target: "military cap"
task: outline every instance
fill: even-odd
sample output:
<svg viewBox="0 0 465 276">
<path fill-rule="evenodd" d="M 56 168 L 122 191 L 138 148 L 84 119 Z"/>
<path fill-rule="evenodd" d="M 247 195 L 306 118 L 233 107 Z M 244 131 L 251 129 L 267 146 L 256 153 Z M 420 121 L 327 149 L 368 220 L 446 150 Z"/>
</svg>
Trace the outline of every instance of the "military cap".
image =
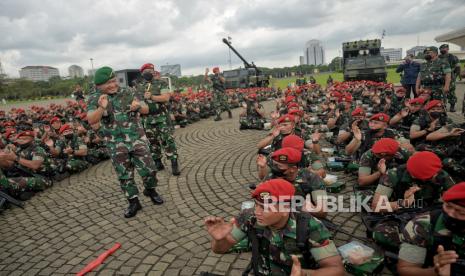
<svg viewBox="0 0 465 276">
<path fill-rule="evenodd" d="M 425 100 L 426 99 L 422 98 L 416 97 L 418 98 L 414 98 L 409 100 L 409 104 L 419 104 L 423 105 L 425 101 Z"/>
<path fill-rule="evenodd" d="M 388 123 L 390 119 L 390 116 L 384 113 L 376 113 L 378 114 L 374 114 L 372 117 L 371 116 L 369 120 L 378 121 Z"/>
<path fill-rule="evenodd" d="M 438 48 L 434 46 L 430 46 L 425 48 L 423 53 L 425 53 L 429 51 L 431 51 L 437 53 L 438 53 Z"/>
<path fill-rule="evenodd" d="M 411 176 L 417 179 L 422 180 L 426 180 L 430 179 L 439 172 L 442 168 L 442 163 L 440 158 L 435 154 L 431 152 L 427 151 L 421 151 L 416 153 L 409 158 L 407 162 L 407 170 Z"/>
<path fill-rule="evenodd" d="M 305 142 L 304 141 L 301 137 L 297 136 L 298 135 L 290 134 L 292 135 L 288 135 L 282 139 L 282 148 L 286 148 L 288 147 L 293 148 L 301 152 L 303 151 Z"/>
<path fill-rule="evenodd" d="M 289 105 L 289 103 L 294 101 L 295 99 L 295 97 L 293 96 L 287 96 L 285 99 L 286 106 L 288 103 Z"/>
<path fill-rule="evenodd" d="M 442 197 L 443 201 L 446 202 L 452 202 L 457 204 L 463 207 L 465 207 L 465 182 L 461 182 L 454 185 L 446 191 L 444 193 Z"/>
<path fill-rule="evenodd" d="M 252 193 L 251 197 L 260 202 L 263 202 L 273 197 L 279 201 L 283 202 L 284 201 L 290 201 L 291 197 L 295 195 L 295 189 L 293 185 L 289 182 L 283 179 L 272 179 L 259 184 L 256 188 Z M 285 200 L 280 200 L 280 197 L 285 197 Z"/>
<path fill-rule="evenodd" d="M 400 88 L 396 89 L 396 92 L 402 92 L 400 91 L 406 92 L 406 89 L 403 87 L 398 87 Z"/>
<path fill-rule="evenodd" d="M 295 102 L 291 102 L 287 104 L 287 109 L 294 108 L 299 108 L 299 104 Z"/>
<path fill-rule="evenodd" d="M 60 118 L 55 116 L 56 117 L 54 117 L 50 120 L 50 124 L 54 124 L 53 123 L 58 121 L 61 122 Z"/>
<path fill-rule="evenodd" d="M 356 107 L 352 113 L 351 114 L 352 116 L 365 115 L 365 110 L 361 107 Z"/>
<path fill-rule="evenodd" d="M 61 126 L 59 130 L 60 135 L 61 134 L 65 131 L 73 128 L 71 128 L 71 125 L 67 124 L 65 124 Z"/>
<path fill-rule="evenodd" d="M 8 121 L 4 123 L 3 126 L 6 127 L 12 127 L 16 125 L 17 124 L 13 121 Z"/>
<path fill-rule="evenodd" d="M 396 154 L 399 148 L 399 144 L 395 139 L 389 138 L 382 138 L 373 144 L 372 148 L 372 152 L 376 154 L 385 154 L 392 155 Z"/>
<path fill-rule="evenodd" d="M 6 131 L 4 135 L 7 140 L 9 139 L 11 135 L 16 134 L 16 129 L 12 128 L 10 128 L 7 130 Z"/>
<path fill-rule="evenodd" d="M 353 99 L 351 94 L 349 93 L 345 93 L 342 95 L 343 96 L 339 98 L 339 102 L 352 102 Z"/>
<path fill-rule="evenodd" d="M 24 136 L 30 137 L 34 137 L 35 136 L 33 131 L 27 130 L 25 131 L 20 132 L 16 135 L 16 139 L 17 139 Z"/>
<path fill-rule="evenodd" d="M 304 111 L 303 110 L 293 109 L 294 110 L 290 110 L 288 113 L 288 114 L 297 116 L 302 117 L 303 117 L 304 113 Z"/>
<path fill-rule="evenodd" d="M 256 99 L 257 98 L 257 94 L 256 93 L 252 93 L 247 96 L 251 99 Z"/>
<path fill-rule="evenodd" d="M 273 152 L 271 158 L 276 161 L 282 163 L 292 164 L 296 164 L 300 162 L 302 156 L 301 151 L 296 150 L 295 148 L 287 147 L 286 148 L 282 148 Z"/>
<path fill-rule="evenodd" d="M 154 69 L 154 65 L 151 63 L 147 63 L 143 65 L 142 65 L 140 69 L 140 72 L 142 72 L 146 69 L 152 69 L 152 70 Z"/>
<path fill-rule="evenodd" d="M 435 107 L 439 107 L 443 106 L 443 104 L 441 100 L 432 100 L 428 102 L 425 107 L 425 110 L 429 111 L 431 109 Z"/>
<path fill-rule="evenodd" d="M 105 66 L 98 69 L 95 73 L 94 78 L 94 82 L 96 85 L 100 85 L 105 83 L 111 79 L 115 77 L 115 75 L 113 69 L 109 67 Z"/>
<path fill-rule="evenodd" d="M 447 48 L 448 50 L 449 46 L 448 44 L 442 44 L 439 48 L 439 49 L 443 49 Z"/>
<path fill-rule="evenodd" d="M 279 124 L 285 122 L 295 122 L 295 118 L 294 115 L 288 114 L 286 114 L 282 116 L 277 120 L 278 125 Z"/>
</svg>

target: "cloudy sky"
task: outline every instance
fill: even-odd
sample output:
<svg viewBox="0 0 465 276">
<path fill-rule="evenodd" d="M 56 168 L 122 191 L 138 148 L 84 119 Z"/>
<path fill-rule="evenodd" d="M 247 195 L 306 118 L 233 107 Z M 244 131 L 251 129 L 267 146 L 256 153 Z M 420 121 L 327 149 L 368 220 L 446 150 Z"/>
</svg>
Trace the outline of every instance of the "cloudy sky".
<svg viewBox="0 0 465 276">
<path fill-rule="evenodd" d="M 387 31 L 383 43 L 384 47 L 402 47 L 404 52 L 416 44 L 418 39 L 421 45 L 439 45 L 434 40 L 435 36 L 465 26 L 465 7 L 463 0 L 324 0 L 236 0 L 232 1 L 198 0 L 42 0 L 0 0 L 0 60 L 6 73 L 13 77 L 19 76 L 19 68 L 29 65 L 48 65 L 58 67 L 62 76 L 68 75 L 67 67 L 73 64 L 81 65 L 86 71 L 91 67 L 89 59 L 93 58 L 95 67 L 109 65 L 116 69 L 135 68 L 148 61 L 157 65 L 181 63 L 183 75 L 202 74 L 205 67 L 218 65 L 225 69 L 229 68 L 228 61 L 228 48 L 220 41 L 224 37 L 231 36 L 233 45 L 249 60 L 260 66 L 277 67 L 297 65 L 305 43 L 311 39 L 320 39 L 325 46 L 327 63 L 340 52 L 341 43 L 345 41 L 380 37 L 383 29 Z M 233 66 L 241 66 L 241 61 L 233 55 Z"/>
</svg>

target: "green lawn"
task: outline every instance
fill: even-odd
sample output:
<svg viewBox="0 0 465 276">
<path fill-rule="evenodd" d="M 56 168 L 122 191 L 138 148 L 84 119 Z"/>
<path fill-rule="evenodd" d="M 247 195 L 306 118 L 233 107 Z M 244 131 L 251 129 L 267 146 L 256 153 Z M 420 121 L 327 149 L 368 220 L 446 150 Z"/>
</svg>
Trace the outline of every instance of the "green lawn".
<svg viewBox="0 0 465 276">
<path fill-rule="evenodd" d="M 334 81 L 343 81 L 343 75 L 342 73 L 338 73 L 332 72 L 334 73 L 325 73 L 317 74 L 313 75 L 319 85 L 326 86 L 326 82 L 330 74 Z M 295 83 L 296 77 L 290 77 L 292 78 L 272 79 L 271 83 L 273 87 L 282 88 L 282 89 L 286 88 L 289 84 L 294 83 Z M 400 83 L 400 76 L 399 74 L 395 72 L 395 68 L 388 68 L 387 71 L 388 71 L 387 80 L 390 83 Z"/>
</svg>

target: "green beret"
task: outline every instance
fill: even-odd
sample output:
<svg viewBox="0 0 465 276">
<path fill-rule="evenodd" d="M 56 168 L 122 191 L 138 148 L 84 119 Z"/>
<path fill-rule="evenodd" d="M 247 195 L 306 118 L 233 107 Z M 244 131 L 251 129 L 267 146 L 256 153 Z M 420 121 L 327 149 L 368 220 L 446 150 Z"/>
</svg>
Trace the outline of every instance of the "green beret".
<svg viewBox="0 0 465 276">
<path fill-rule="evenodd" d="M 425 47 L 424 53 L 429 52 L 427 51 L 431 51 L 437 53 L 438 53 L 438 48 L 434 46 L 430 46 L 426 48 Z"/>
<path fill-rule="evenodd" d="M 109 67 L 105 66 L 106 67 L 102 67 L 97 70 L 96 71 L 94 77 L 94 82 L 96 85 L 100 85 L 105 83 L 111 79 L 115 77 L 115 75 L 113 69 Z"/>
<path fill-rule="evenodd" d="M 440 49 L 449 48 L 449 45 L 447 44 L 443 44 L 438 48 Z"/>
</svg>

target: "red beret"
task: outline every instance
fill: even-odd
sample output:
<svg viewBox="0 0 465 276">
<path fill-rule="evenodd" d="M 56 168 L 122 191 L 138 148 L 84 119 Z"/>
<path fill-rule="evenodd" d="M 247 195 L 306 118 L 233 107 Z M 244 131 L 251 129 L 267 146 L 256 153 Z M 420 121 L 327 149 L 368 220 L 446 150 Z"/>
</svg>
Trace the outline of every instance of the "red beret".
<svg viewBox="0 0 465 276">
<path fill-rule="evenodd" d="M 211 70 L 215 73 L 220 71 L 219 67 L 214 67 L 214 68 Z"/>
<path fill-rule="evenodd" d="M 339 98 L 339 102 L 352 102 L 353 99 L 351 94 L 346 93 L 341 97 Z"/>
<path fill-rule="evenodd" d="M 396 89 L 396 92 L 403 92 L 401 91 L 406 92 L 406 89 L 403 87 L 399 87 L 401 88 Z"/>
<path fill-rule="evenodd" d="M 435 154 L 431 152 L 427 151 L 422 151 L 416 153 L 409 158 L 407 162 L 407 170 L 410 174 L 414 178 L 422 180 L 426 180 L 430 179 L 442 169 L 442 163 L 440 158 Z"/>
<path fill-rule="evenodd" d="M 465 207 L 465 182 L 461 182 L 456 184 L 443 193 L 442 198 L 444 202 L 452 202 L 462 206 L 463 207 Z"/>
<path fill-rule="evenodd" d="M 409 100 L 409 104 L 419 104 L 423 105 L 425 101 L 425 100 L 426 99 L 422 98 L 416 97 L 418 98 L 414 98 Z"/>
<path fill-rule="evenodd" d="M 384 113 L 378 113 L 374 115 L 368 120 L 372 120 L 388 123 L 390 119 L 390 116 Z"/>
<path fill-rule="evenodd" d="M 87 114 L 88 113 L 84 112 L 79 114 L 79 118 L 82 120 L 86 120 L 87 118 Z"/>
<path fill-rule="evenodd" d="M 295 122 L 295 118 L 294 115 L 288 114 L 286 114 L 282 116 L 277 120 L 278 125 L 279 124 L 285 122 Z"/>
<path fill-rule="evenodd" d="M 269 197 L 275 197 L 277 201 L 282 201 L 278 198 L 283 197 L 287 197 L 283 200 L 288 202 L 295 193 L 295 189 L 293 185 L 289 182 L 283 179 L 272 179 L 259 184 L 256 188 L 252 193 L 252 198 L 262 202 Z"/>
<path fill-rule="evenodd" d="M 150 63 L 147 63 L 141 66 L 143 67 L 140 68 L 140 72 L 142 72 L 146 69 L 152 69 L 152 70 L 154 69 L 154 65 Z"/>
<path fill-rule="evenodd" d="M 58 121 L 62 122 L 61 121 L 59 117 L 54 117 L 50 120 L 50 124 L 52 124 L 57 121 Z"/>
<path fill-rule="evenodd" d="M 35 136 L 33 131 L 31 131 L 27 130 L 29 131 L 24 131 L 20 132 L 16 135 L 16 139 L 21 138 L 19 137 L 26 136 L 33 137 Z"/>
<path fill-rule="evenodd" d="M 62 134 L 65 130 L 72 129 L 71 126 L 72 125 L 66 124 L 65 124 L 61 126 L 59 130 L 59 133 Z"/>
<path fill-rule="evenodd" d="M 399 147 L 399 143 L 395 140 L 391 138 L 382 138 L 373 144 L 372 148 L 372 152 L 376 154 L 387 153 L 385 154 L 393 155 L 398 151 Z"/>
<path fill-rule="evenodd" d="M 247 96 L 252 99 L 256 99 L 257 97 L 258 96 L 254 93 L 252 93 Z"/>
<path fill-rule="evenodd" d="M 439 106 L 443 106 L 443 104 L 441 100 L 432 100 L 428 102 L 425 107 L 425 111 L 426 109 L 427 111 L 435 107 Z"/>
<path fill-rule="evenodd" d="M 16 134 L 16 129 L 10 128 L 9 128 L 5 133 L 4 135 L 7 140 L 9 139 L 9 138 L 12 134 Z"/>
<path fill-rule="evenodd" d="M 285 101 L 286 105 L 295 100 L 295 97 L 293 96 L 287 96 L 285 99 Z"/>
<path fill-rule="evenodd" d="M 337 98 L 343 97 L 342 96 L 342 94 L 340 92 L 336 91 L 330 93 L 330 97 Z"/>
<path fill-rule="evenodd" d="M 362 107 L 358 107 L 356 108 L 355 108 L 353 112 L 351 114 L 352 116 L 365 115 L 365 112 L 363 108 Z"/>
<path fill-rule="evenodd" d="M 293 148 L 301 152 L 304 148 L 304 140 L 300 137 L 296 135 L 292 134 L 291 135 L 287 135 L 282 141 L 282 146 L 283 148 L 287 148 L 288 147 Z"/>
<path fill-rule="evenodd" d="M 296 115 L 300 117 L 303 117 L 304 113 L 304 111 L 302 110 L 297 110 L 293 109 L 295 110 L 291 110 L 287 113 L 291 115 Z"/>
<path fill-rule="evenodd" d="M 291 102 L 287 104 L 287 109 L 294 108 L 299 108 L 299 104 L 295 102 Z"/>
<path fill-rule="evenodd" d="M 16 125 L 14 121 L 8 121 L 4 123 L 3 126 L 6 127 L 12 127 Z"/>
<path fill-rule="evenodd" d="M 292 164 L 296 164 L 300 162 L 302 155 L 302 153 L 294 148 L 288 147 L 284 148 L 282 148 L 274 152 L 273 153 L 271 157 L 274 160 L 278 162 Z"/>
</svg>

